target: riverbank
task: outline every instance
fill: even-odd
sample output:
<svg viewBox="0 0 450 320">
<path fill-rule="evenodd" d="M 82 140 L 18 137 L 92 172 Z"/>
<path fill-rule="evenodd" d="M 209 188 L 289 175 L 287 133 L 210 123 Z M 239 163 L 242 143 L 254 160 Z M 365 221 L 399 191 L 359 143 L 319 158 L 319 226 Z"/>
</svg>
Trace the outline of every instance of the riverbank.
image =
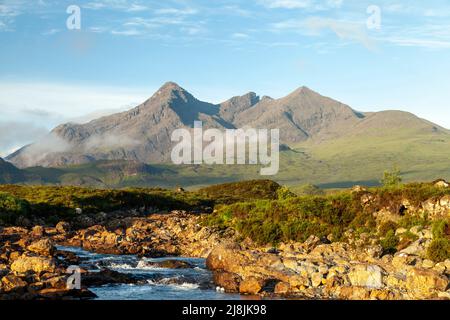
<svg viewBox="0 0 450 320">
<path fill-rule="evenodd" d="M 245 203 L 237 203 L 228 199 L 215 207 L 213 212 L 207 213 L 178 210 L 167 211 L 143 209 L 118 210 L 108 213 L 84 213 L 82 209 L 68 220 L 49 225 L 0 227 L 0 272 L 1 277 L 0 298 L 5 299 L 92 299 L 96 296 L 89 288 L 101 286 L 139 284 L 143 279 L 106 265 L 95 271 L 82 267 L 82 290 L 68 290 L 66 269 L 70 265 L 83 265 L 82 259 L 71 250 L 56 249 L 56 245 L 82 249 L 93 253 L 121 257 L 130 255 L 148 263 L 157 258 L 179 256 L 205 259 L 211 278 L 209 288 L 234 294 L 303 299 L 450 299 L 449 283 L 450 271 L 447 242 L 450 235 L 448 220 L 450 212 L 447 190 L 424 188 L 408 197 L 413 187 L 397 190 L 367 190 L 359 187 L 343 195 L 304 198 L 282 193 L 287 197 L 280 200 L 267 200 Z M 162 267 L 169 270 L 180 270 L 187 266 L 181 262 L 168 259 Z M 286 230 L 285 226 L 307 227 L 304 231 Z"/>
</svg>

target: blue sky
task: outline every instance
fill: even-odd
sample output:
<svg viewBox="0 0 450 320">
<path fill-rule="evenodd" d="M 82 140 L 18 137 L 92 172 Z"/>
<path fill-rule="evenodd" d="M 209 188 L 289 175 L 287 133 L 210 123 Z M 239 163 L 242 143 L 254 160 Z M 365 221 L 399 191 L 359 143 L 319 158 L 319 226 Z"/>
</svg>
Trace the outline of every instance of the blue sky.
<svg viewBox="0 0 450 320">
<path fill-rule="evenodd" d="M 68 1 L 62 0 L 0 0 L 0 156 L 4 155 L 43 134 L 59 123 L 70 120 L 89 119 L 99 115 L 129 108 L 148 98 L 166 81 L 175 81 L 201 99 L 216 102 L 251 91 L 276 98 L 283 96 L 303 85 L 348 104 L 357 110 L 366 111 L 397 109 L 409 111 L 450 129 L 450 114 L 448 110 L 450 98 L 450 2 L 445 0 L 418 1 L 356 0 L 170 0 L 162 1 L 117 0 Z M 68 30 L 66 10 L 71 4 L 81 7 L 81 30 Z M 379 8 L 381 21 L 378 29 L 366 24 L 374 11 L 368 10 L 370 6 Z"/>
</svg>

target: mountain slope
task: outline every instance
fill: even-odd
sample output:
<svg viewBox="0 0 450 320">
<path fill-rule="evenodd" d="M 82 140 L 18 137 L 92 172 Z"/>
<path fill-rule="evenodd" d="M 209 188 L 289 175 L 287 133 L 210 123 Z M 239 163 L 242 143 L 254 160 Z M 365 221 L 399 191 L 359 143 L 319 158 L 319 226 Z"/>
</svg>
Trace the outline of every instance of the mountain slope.
<svg viewBox="0 0 450 320">
<path fill-rule="evenodd" d="M 348 106 L 329 98 L 322 96 L 306 87 L 301 87 L 286 97 L 276 100 L 266 100 L 262 101 L 254 107 L 243 112 L 236 123 L 237 127 L 246 126 L 257 128 L 276 128 L 280 129 L 281 142 L 288 144 L 307 140 L 308 139 L 319 139 L 334 138 L 342 134 L 347 129 L 357 124 L 360 120 L 360 116 Z"/>
<path fill-rule="evenodd" d="M 395 111 L 359 113 L 349 106 L 302 87 L 282 99 L 261 98 L 252 92 L 233 98 L 218 105 L 200 101 L 175 83 L 168 82 L 147 101 L 132 110 L 100 118 L 83 125 L 65 124 L 55 128 L 49 136 L 10 155 L 7 159 L 20 168 L 41 166 L 46 167 L 61 167 L 57 173 L 55 169 L 31 168 L 29 172 L 40 175 L 49 183 L 101 185 L 113 186 L 134 185 L 206 185 L 210 183 L 259 178 L 259 169 L 253 166 L 171 166 L 169 159 L 173 144 L 170 139 L 172 131 L 179 128 L 192 128 L 194 120 L 202 120 L 205 127 L 226 128 L 280 128 L 281 142 L 290 146 L 281 153 L 279 174 L 273 178 L 281 183 L 292 184 L 308 183 L 330 185 L 363 181 L 376 183 L 384 171 L 394 165 L 399 165 L 407 179 L 433 179 L 450 176 L 445 159 L 450 158 L 450 136 L 449 131 L 407 112 Z M 143 164 L 161 164 L 149 167 Z"/>
<path fill-rule="evenodd" d="M 69 123 L 57 127 L 44 140 L 22 149 L 7 158 L 19 167 L 27 167 L 40 165 L 45 167 L 87 163 L 97 160 L 129 160 L 149 163 L 167 160 L 170 153 L 170 134 L 175 129 L 185 127 L 195 119 L 200 118 L 206 122 L 220 127 L 220 119 L 214 119 L 213 114 L 218 112 L 219 108 L 211 104 L 201 102 L 175 84 L 167 83 L 147 101 L 132 110 L 101 118 L 82 125 Z M 52 151 L 48 146 L 54 147 Z"/>
<path fill-rule="evenodd" d="M 0 184 L 20 183 L 23 182 L 27 181 L 29 179 L 36 178 L 31 175 L 29 175 L 25 172 L 17 168 L 13 165 L 12 164 L 5 161 L 1 158 L 0 159 Z"/>
</svg>

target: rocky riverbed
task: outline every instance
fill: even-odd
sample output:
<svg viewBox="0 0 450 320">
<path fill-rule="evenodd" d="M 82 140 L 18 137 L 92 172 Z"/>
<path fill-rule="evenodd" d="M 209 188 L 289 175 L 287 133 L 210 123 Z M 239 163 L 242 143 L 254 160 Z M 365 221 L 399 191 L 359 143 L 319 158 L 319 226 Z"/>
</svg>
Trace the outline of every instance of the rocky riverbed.
<svg viewBox="0 0 450 320">
<path fill-rule="evenodd" d="M 125 212 L 96 217 L 82 216 L 73 223 L 61 222 L 54 227 L 36 226 L 32 228 L 12 227 L 0 229 L 0 299 L 93 299 L 97 296 L 90 288 L 114 284 L 136 284 L 149 280 L 106 266 L 97 266 L 97 270 L 92 270 L 75 251 L 62 248 L 55 245 L 79 248 L 100 254 L 121 255 L 132 255 L 141 259 L 175 256 L 206 258 L 206 265 L 210 271 L 213 282 L 206 289 L 266 297 L 277 297 L 311 299 L 450 299 L 449 283 L 450 271 L 450 259 L 440 263 L 434 263 L 426 258 L 425 252 L 433 237 L 430 229 L 397 230 L 398 235 L 407 232 L 415 235 L 416 239 L 395 254 L 383 254 L 383 250 L 377 240 L 364 233 L 355 237 L 349 232 L 346 242 L 332 242 L 328 238 L 320 239 L 312 236 L 304 243 L 282 243 L 275 248 L 258 246 L 247 239 L 243 240 L 231 229 L 223 231 L 201 225 L 202 215 L 178 211 L 168 213 L 136 214 Z M 67 289 L 67 267 L 71 265 L 81 266 L 83 287 L 80 291 Z M 174 270 L 189 267 L 186 261 L 170 260 L 146 262 L 154 266 Z"/>
</svg>

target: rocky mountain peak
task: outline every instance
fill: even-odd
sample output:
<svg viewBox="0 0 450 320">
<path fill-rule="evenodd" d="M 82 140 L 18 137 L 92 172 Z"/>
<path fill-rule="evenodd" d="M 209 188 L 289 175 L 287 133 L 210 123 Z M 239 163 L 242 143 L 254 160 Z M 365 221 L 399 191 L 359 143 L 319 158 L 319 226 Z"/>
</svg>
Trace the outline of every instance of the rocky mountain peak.
<svg viewBox="0 0 450 320">
<path fill-rule="evenodd" d="M 177 84 L 177 83 L 169 81 L 170 82 L 166 82 L 159 90 L 162 91 L 185 91 L 182 87 Z"/>
<path fill-rule="evenodd" d="M 236 117 L 242 112 L 252 107 L 261 101 L 258 95 L 254 92 L 250 92 L 244 95 L 232 97 L 232 98 L 224 102 L 220 106 L 220 116 L 225 120 L 229 122 L 233 122 Z"/>
<path fill-rule="evenodd" d="M 305 86 L 301 86 L 286 97 L 295 98 L 304 97 L 308 97 L 313 96 L 320 97 L 322 96 L 318 93 Z"/>
<path fill-rule="evenodd" d="M 191 102 L 196 100 L 190 93 L 183 88 L 177 84 L 173 82 L 167 82 L 152 96 L 151 100 L 158 100 L 163 101 L 165 100 L 169 102 L 177 100 L 180 100 L 186 103 Z"/>
</svg>

